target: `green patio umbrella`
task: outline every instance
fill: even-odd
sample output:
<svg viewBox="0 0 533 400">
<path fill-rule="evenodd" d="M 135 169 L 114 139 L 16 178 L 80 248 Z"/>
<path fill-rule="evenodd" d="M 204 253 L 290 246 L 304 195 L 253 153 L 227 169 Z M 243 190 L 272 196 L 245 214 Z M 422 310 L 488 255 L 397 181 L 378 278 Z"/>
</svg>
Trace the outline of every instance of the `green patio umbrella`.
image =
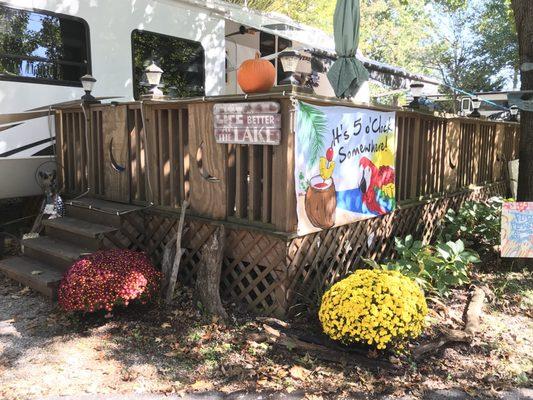
<svg viewBox="0 0 533 400">
<path fill-rule="evenodd" d="M 331 67 L 327 75 L 337 97 L 351 97 L 355 95 L 363 82 L 369 79 L 368 72 L 360 61 L 355 58 L 359 40 L 360 10 L 360 5 L 359 0 L 338 0 L 336 6 L 334 17 L 334 32 L 335 48 L 338 58 Z"/>
</svg>

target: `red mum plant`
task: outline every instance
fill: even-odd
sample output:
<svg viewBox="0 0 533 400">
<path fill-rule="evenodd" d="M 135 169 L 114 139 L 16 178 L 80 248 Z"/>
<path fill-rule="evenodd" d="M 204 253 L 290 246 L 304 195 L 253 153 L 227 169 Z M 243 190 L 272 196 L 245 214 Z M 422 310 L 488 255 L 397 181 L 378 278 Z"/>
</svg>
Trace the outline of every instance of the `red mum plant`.
<svg viewBox="0 0 533 400">
<path fill-rule="evenodd" d="M 111 311 L 116 306 L 123 305 L 127 306 L 132 300 L 137 300 L 144 304 L 150 300 L 158 293 L 161 278 L 161 274 L 153 265 L 145 253 L 121 249 L 113 249 L 94 253 L 74 263 L 63 278 L 58 289 L 58 300 L 61 307 L 67 311 L 76 311 L 93 312 L 99 310 Z"/>
</svg>

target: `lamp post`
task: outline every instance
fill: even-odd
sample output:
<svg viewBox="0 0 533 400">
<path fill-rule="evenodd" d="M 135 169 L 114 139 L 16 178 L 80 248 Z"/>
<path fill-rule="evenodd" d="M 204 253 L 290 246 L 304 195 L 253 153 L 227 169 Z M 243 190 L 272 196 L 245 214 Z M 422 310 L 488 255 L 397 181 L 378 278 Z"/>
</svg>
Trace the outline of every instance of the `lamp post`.
<svg viewBox="0 0 533 400">
<path fill-rule="evenodd" d="M 99 103 L 99 101 L 93 96 L 92 96 L 91 92 L 96 82 L 96 80 L 92 75 L 88 74 L 86 74 L 80 78 L 85 95 L 84 94 L 81 98 L 84 103 Z"/>
<path fill-rule="evenodd" d="M 518 106 L 514 105 L 513 105 L 509 108 L 510 116 L 509 121 L 513 122 L 517 122 L 518 120 L 517 115 L 518 117 L 518 110 L 519 112 Z"/>
<path fill-rule="evenodd" d="M 413 100 L 409 103 L 408 107 L 412 109 L 417 109 L 420 107 L 419 98 L 421 97 L 424 85 L 423 83 L 412 83 L 410 86 L 411 96 L 412 94 Z"/>
<path fill-rule="evenodd" d="M 151 99 L 164 97 L 163 92 L 159 89 L 160 85 L 161 77 L 164 71 L 159 67 L 153 62 L 145 69 L 145 73 L 148 85 L 150 88 L 148 94 L 142 97 L 148 98 L 152 98 Z"/>
<path fill-rule="evenodd" d="M 479 114 L 479 109 L 481 104 L 481 100 L 477 97 L 476 97 L 471 98 L 471 99 L 473 111 L 469 115 L 469 117 L 478 118 L 482 117 L 481 116 L 480 112 Z"/>
</svg>

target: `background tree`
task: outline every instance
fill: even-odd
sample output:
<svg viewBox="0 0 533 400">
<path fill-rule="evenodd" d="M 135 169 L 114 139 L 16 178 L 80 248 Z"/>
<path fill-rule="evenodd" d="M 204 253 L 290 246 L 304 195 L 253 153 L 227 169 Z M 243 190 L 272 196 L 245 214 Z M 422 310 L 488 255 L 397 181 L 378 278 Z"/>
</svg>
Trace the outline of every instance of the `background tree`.
<svg viewBox="0 0 533 400">
<path fill-rule="evenodd" d="M 499 90 L 516 84 L 518 76 L 518 56 L 511 0 L 487 0 L 469 3 L 465 0 L 361 0 L 361 34 L 359 48 L 365 56 L 378 61 L 405 68 L 409 71 L 437 77 L 447 84 L 441 89 L 455 100 L 459 92 L 451 90 L 449 85 L 470 92 Z M 290 0 L 284 1 L 248 0 L 248 6 L 256 9 L 283 13 L 298 21 L 332 32 L 332 17 L 336 2 L 328 0 Z M 450 111 L 455 111 L 457 101 L 450 101 Z M 386 88 L 374 87 L 370 89 L 382 93 Z M 229 0 L 234 3 L 243 5 L 245 0 Z M 398 95 L 393 95 L 392 102 L 397 101 Z"/>
<path fill-rule="evenodd" d="M 530 0 L 512 0 L 512 6 L 515 18 L 521 69 L 521 91 L 533 91 L 533 2 Z M 518 183 L 518 192 L 517 196 L 519 201 L 533 201 L 533 112 L 521 110 L 521 132 L 519 157 L 520 161 Z"/>
<path fill-rule="evenodd" d="M 475 33 L 476 16 L 480 14 L 475 8 L 465 6 L 463 7 L 443 5 L 436 5 L 436 14 L 433 18 L 434 25 L 431 49 L 426 56 L 424 62 L 426 66 L 434 71 L 445 84 L 440 90 L 444 93 L 448 93 L 452 99 L 450 112 L 457 112 L 457 98 L 461 93 L 451 88 L 458 88 L 468 92 L 493 91 L 502 89 L 506 80 L 505 76 L 498 75 L 503 67 L 495 64 L 491 60 L 483 51 L 479 43 L 479 38 Z"/>
<path fill-rule="evenodd" d="M 476 17 L 473 25 L 473 29 L 476 35 L 474 54 L 485 64 L 489 64 L 496 71 L 500 71 L 500 75 L 506 78 L 510 76 L 513 88 L 518 87 L 519 70 L 518 43 L 513 12 L 511 6 L 511 0 L 486 0 L 481 6 L 476 8 Z"/>
<path fill-rule="evenodd" d="M 402 67 L 412 72 L 421 73 L 430 73 L 424 62 L 431 48 L 430 43 L 433 26 L 430 14 L 426 8 L 426 0 L 361 0 L 361 34 L 359 47 L 363 54 L 372 59 Z"/>
</svg>

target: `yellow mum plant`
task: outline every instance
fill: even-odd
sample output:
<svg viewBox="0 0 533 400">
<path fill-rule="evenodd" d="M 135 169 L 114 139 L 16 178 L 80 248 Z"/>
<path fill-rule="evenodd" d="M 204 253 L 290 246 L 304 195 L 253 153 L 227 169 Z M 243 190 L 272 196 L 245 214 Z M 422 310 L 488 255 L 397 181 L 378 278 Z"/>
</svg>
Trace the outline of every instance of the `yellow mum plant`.
<svg viewBox="0 0 533 400">
<path fill-rule="evenodd" d="M 390 347 L 400 347 L 407 339 L 417 337 L 421 333 L 427 311 L 427 306 L 423 292 L 415 282 L 397 271 L 375 270 L 361 269 L 335 284 L 323 295 L 319 315 L 323 330 L 329 337 L 347 344 L 356 343 L 365 343 L 383 349 Z"/>
</svg>

